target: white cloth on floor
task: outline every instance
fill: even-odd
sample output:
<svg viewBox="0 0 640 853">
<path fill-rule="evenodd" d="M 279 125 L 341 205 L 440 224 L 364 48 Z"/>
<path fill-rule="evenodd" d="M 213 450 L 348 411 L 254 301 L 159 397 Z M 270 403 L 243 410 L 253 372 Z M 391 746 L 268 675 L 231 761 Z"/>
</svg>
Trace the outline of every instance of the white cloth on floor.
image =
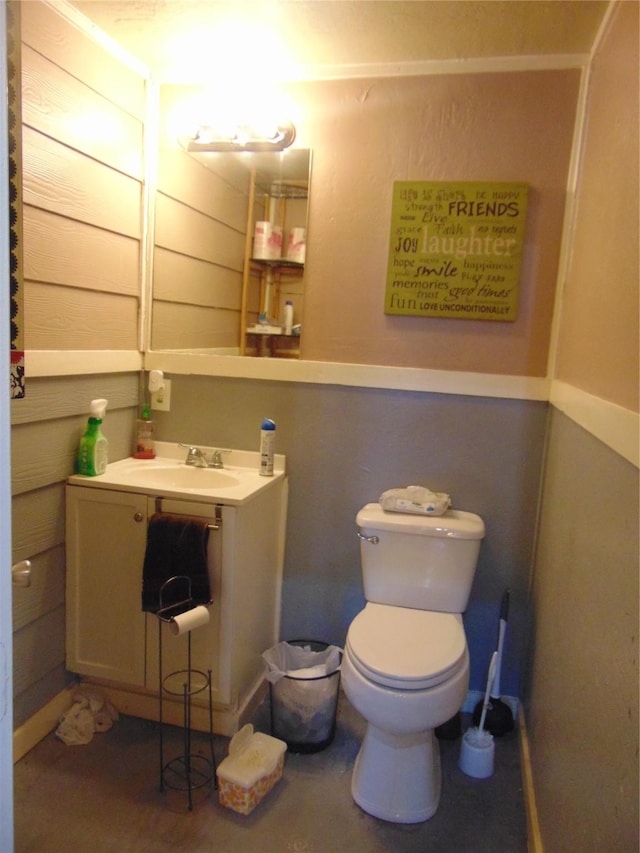
<svg viewBox="0 0 640 853">
<path fill-rule="evenodd" d="M 56 731 L 56 736 L 68 745 L 76 745 L 87 744 L 92 740 L 94 733 L 94 719 L 88 707 L 86 700 L 74 703 L 70 709 L 62 716 L 60 723 Z"/>
<path fill-rule="evenodd" d="M 111 728 L 114 721 L 118 719 L 118 712 L 97 690 L 83 686 L 75 689 L 72 694 L 73 705 L 61 718 L 55 733 L 58 738 L 68 745 L 81 745 L 88 744 L 93 738 L 94 732 L 104 732 Z"/>
</svg>

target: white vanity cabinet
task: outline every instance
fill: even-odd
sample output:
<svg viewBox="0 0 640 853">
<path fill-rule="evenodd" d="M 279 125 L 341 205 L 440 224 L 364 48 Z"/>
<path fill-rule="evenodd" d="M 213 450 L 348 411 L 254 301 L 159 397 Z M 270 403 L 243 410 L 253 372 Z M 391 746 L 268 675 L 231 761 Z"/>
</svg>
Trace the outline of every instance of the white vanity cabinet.
<svg viewBox="0 0 640 853">
<path fill-rule="evenodd" d="M 157 719 L 159 678 L 157 616 L 141 610 L 142 571 L 149 519 L 156 510 L 211 520 L 208 551 L 213 602 L 209 609 L 209 623 L 191 632 L 193 668 L 211 672 L 215 732 L 232 735 L 248 716 L 264 690 L 262 653 L 278 641 L 287 481 L 283 475 L 261 488 L 245 502 L 231 506 L 199 500 L 131 491 L 131 487 L 121 490 L 110 483 L 101 489 L 98 478 L 71 477 L 67 488 L 67 669 L 98 683 L 121 712 Z M 163 626 L 163 674 L 185 668 L 187 636 L 175 636 Z M 194 699 L 193 726 L 204 729 L 208 726 L 206 696 Z M 174 708 L 165 700 L 165 720 L 181 722 L 182 706 L 177 698 Z"/>
</svg>

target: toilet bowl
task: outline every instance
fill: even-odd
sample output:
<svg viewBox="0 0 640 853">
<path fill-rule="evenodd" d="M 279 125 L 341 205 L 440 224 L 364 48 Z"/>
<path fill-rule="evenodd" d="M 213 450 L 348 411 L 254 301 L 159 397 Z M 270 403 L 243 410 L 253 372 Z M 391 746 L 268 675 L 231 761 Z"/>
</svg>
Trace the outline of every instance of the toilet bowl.
<svg viewBox="0 0 640 853">
<path fill-rule="evenodd" d="M 469 682 L 469 656 L 460 614 L 430 612 L 369 602 L 353 621 L 348 632 L 342 664 L 342 682 L 345 693 L 354 707 L 367 721 L 366 733 L 354 767 L 351 790 L 354 800 L 367 813 L 390 822 L 413 823 L 430 819 L 438 808 L 441 785 L 439 749 L 433 730 L 452 717 L 463 705 Z"/>
</svg>

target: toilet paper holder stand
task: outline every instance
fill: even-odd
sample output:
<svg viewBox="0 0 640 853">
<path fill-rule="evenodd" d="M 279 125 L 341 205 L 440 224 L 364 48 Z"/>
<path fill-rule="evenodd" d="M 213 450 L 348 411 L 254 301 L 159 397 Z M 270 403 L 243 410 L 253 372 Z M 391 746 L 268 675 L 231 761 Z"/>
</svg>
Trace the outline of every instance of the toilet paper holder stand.
<svg viewBox="0 0 640 853">
<path fill-rule="evenodd" d="M 193 791 L 209 784 L 217 788 L 216 765 L 213 742 L 213 719 L 211 669 L 205 671 L 192 668 L 191 631 L 187 632 L 186 647 L 186 665 L 184 669 L 175 670 L 165 675 L 163 671 L 163 624 L 171 623 L 175 617 L 196 606 L 191 593 L 191 579 L 187 576 L 177 575 L 164 582 L 159 593 L 159 609 L 155 612 L 158 619 L 158 671 L 159 675 L 158 694 L 160 791 L 170 788 L 174 790 L 187 791 L 189 811 L 193 810 Z M 166 696 L 181 697 L 183 706 L 183 752 L 166 763 L 164 757 L 164 721 L 163 704 Z M 191 751 L 191 697 L 205 691 L 208 695 L 208 731 L 210 758 Z M 168 588 L 178 582 L 184 583 L 187 594 L 186 598 L 169 604 L 163 603 Z"/>
<path fill-rule="evenodd" d="M 182 614 L 196 606 L 196 602 L 193 598 L 192 593 L 192 586 L 191 577 L 184 575 L 176 575 L 167 579 L 162 585 L 159 592 L 159 607 L 156 611 L 156 615 L 161 622 L 170 622 L 174 621 L 175 617 Z M 165 594 L 167 594 L 168 588 L 178 583 L 182 582 L 186 589 L 186 597 L 178 601 L 173 601 L 167 604 L 164 603 Z M 211 599 L 204 605 L 208 607 L 213 603 Z"/>
</svg>

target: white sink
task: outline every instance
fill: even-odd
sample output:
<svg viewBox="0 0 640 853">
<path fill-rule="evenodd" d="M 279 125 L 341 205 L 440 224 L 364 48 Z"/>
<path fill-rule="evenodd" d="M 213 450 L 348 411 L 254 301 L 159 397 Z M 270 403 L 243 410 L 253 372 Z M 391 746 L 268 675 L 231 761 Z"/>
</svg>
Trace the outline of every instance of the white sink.
<svg viewBox="0 0 640 853">
<path fill-rule="evenodd" d="M 208 491 L 238 486 L 244 474 L 216 469 L 187 466 L 183 463 L 165 462 L 165 460 L 158 460 L 161 464 L 145 467 L 140 466 L 131 471 L 132 479 L 144 486 L 162 487 L 202 491 Z"/>
<path fill-rule="evenodd" d="M 104 474 L 92 477 L 75 475 L 70 478 L 70 483 L 99 488 L 110 488 L 121 491 L 138 492 L 162 496 L 199 498 L 205 501 L 235 505 L 243 503 L 257 493 L 284 476 L 284 457 L 276 455 L 273 478 L 259 475 L 260 456 L 259 452 L 230 450 L 224 454 L 224 469 L 194 467 L 185 465 L 186 450 L 176 443 L 155 442 L 157 457 L 149 460 L 129 458 L 110 463 Z M 201 447 L 209 459 L 211 455 L 211 448 Z"/>
</svg>

